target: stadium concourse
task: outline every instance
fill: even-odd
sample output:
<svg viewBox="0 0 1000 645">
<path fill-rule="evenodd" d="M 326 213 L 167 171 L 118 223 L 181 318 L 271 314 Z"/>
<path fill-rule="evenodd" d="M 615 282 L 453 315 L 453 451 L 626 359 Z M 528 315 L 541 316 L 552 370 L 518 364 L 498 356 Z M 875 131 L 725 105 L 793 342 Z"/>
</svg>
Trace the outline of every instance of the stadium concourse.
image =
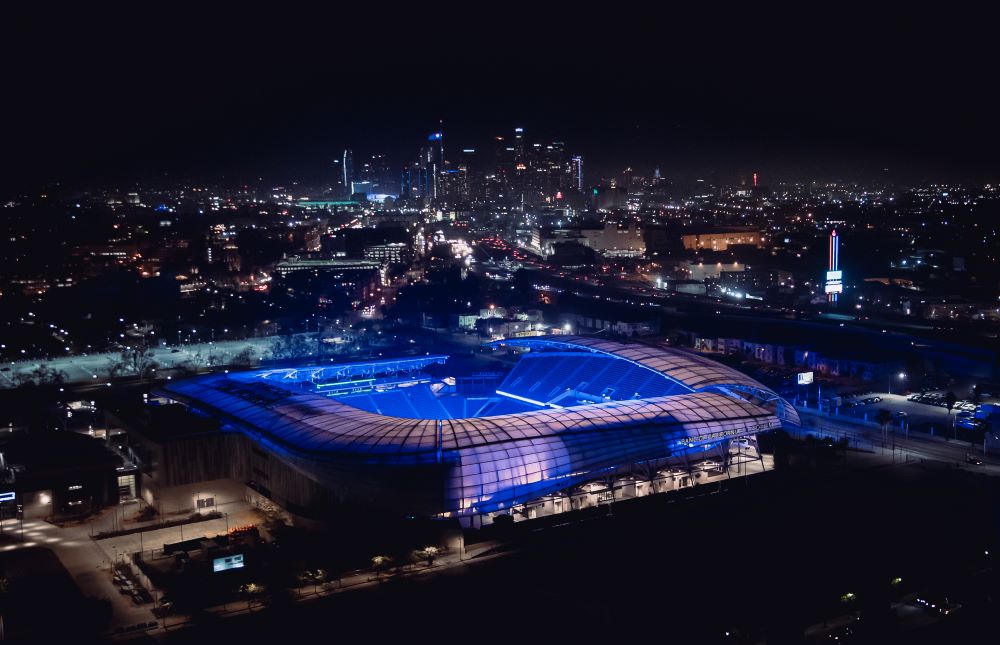
<svg viewBox="0 0 1000 645">
<path fill-rule="evenodd" d="M 214 374 L 165 385 L 161 395 L 219 421 L 223 431 L 252 441 L 251 451 L 237 450 L 225 476 L 243 480 L 281 506 L 312 517 L 322 516 L 322 505 L 361 505 L 405 513 L 459 518 L 468 526 L 501 512 L 530 517 L 676 488 L 731 474 L 733 468 L 760 470 L 766 466 L 756 447 L 756 434 L 799 422 L 795 409 L 765 386 L 730 368 L 681 349 L 585 337 L 557 336 L 509 339 L 491 344 L 518 354 L 513 370 L 448 376 L 448 356 L 438 355 L 320 366 Z M 263 473 L 262 453 L 284 470 Z M 254 455 L 252 463 L 241 464 L 242 454 Z"/>
</svg>

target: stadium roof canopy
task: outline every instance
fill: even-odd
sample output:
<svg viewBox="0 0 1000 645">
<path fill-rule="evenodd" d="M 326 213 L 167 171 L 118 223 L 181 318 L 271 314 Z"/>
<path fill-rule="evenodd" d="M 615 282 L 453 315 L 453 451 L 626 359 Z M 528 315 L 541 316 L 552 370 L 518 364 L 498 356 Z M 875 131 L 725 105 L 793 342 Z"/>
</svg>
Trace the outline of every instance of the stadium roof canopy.
<svg viewBox="0 0 1000 645">
<path fill-rule="evenodd" d="M 774 392 L 750 377 L 732 368 L 684 349 L 654 345 L 627 343 L 600 338 L 576 336 L 550 336 L 505 339 L 493 342 L 494 346 L 505 345 L 528 348 L 534 350 L 560 350 L 577 351 L 584 350 L 627 360 L 645 367 L 694 392 L 714 390 L 739 393 L 750 397 L 756 402 L 770 405 L 781 419 L 796 425 L 800 423 L 797 412 Z"/>
<path fill-rule="evenodd" d="M 589 480 L 632 464 L 671 458 L 727 440 L 781 427 L 781 419 L 798 424 L 794 409 L 763 385 L 727 367 L 679 350 L 575 337 L 515 340 L 505 342 L 543 351 L 584 350 L 631 361 L 683 385 L 680 394 L 597 403 L 485 417 L 440 420 L 386 416 L 353 407 L 313 391 L 302 391 L 270 370 L 217 374 L 166 384 L 165 395 L 221 419 L 294 463 L 296 468 L 320 481 L 332 471 L 370 474 L 381 468 L 409 468 L 428 464 L 448 472 L 440 484 L 414 479 L 444 497 L 434 504 L 435 512 L 475 513 L 492 511 Z M 398 483 L 388 498 L 406 494 Z M 398 478 L 386 477 L 385 482 L 398 482 Z"/>
</svg>

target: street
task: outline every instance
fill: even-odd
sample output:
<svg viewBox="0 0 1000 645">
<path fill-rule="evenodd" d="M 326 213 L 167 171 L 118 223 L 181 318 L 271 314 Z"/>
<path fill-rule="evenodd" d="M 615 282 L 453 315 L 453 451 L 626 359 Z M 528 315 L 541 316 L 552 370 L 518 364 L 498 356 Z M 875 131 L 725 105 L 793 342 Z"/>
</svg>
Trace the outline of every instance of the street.
<svg viewBox="0 0 1000 645">
<path fill-rule="evenodd" d="M 932 460 L 956 464 L 993 475 L 1000 475 L 1000 459 L 987 455 L 984 459 L 982 445 L 971 445 L 967 442 L 954 440 L 937 434 L 933 436 L 916 432 L 907 432 L 891 424 L 884 435 L 877 423 L 846 415 L 831 416 L 810 408 L 798 407 L 803 424 L 802 431 L 791 434 L 816 434 L 837 439 L 847 437 L 851 446 L 885 453 L 900 459 L 912 458 Z M 983 459 L 983 465 L 968 464 L 966 459 L 971 454 Z"/>
</svg>

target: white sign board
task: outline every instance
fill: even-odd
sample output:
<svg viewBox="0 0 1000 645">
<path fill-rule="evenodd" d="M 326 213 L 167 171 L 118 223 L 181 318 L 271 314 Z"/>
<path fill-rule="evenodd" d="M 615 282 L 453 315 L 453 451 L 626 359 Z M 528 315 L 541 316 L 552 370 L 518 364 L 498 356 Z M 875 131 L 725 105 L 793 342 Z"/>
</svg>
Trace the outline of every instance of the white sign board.
<svg viewBox="0 0 1000 645">
<path fill-rule="evenodd" d="M 806 385 L 814 383 L 814 373 L 811 371 L 807 372 L 799 373 L 797 375 L 797 385 Z"/>
<path fill-rule="evenodd" d="M 843 293 L 842 275 L 842 271 L 838 270 L 834 271 L 826 271 L 825 293 Z"/>
<path fill-rule="evenodd" d="M 236 554 L 230 556 L 219 558 L 215 558 L 213 561 L 213 572 L 220 572 L 233 569 L 244 568 L 244 554 Z"/>
</svg>

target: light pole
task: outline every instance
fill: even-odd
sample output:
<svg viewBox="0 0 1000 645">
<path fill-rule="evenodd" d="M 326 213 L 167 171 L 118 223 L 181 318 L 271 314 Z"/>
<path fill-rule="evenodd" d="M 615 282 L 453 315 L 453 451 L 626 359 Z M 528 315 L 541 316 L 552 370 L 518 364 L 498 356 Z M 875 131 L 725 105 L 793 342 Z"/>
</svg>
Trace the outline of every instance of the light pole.
<svg viewBox="0 0 1000 645">
<path fill-rule="evenodd" d="M 899 372 L 897 376 L 901 381 L 901 383 L 905 385 L 906 376 L 905 372 Z M 888 394 L 892 394 L 891 388 L 892 380 L 893 375 L 890 375 L 889 380 L 889 389 Z"/>
</svg>

